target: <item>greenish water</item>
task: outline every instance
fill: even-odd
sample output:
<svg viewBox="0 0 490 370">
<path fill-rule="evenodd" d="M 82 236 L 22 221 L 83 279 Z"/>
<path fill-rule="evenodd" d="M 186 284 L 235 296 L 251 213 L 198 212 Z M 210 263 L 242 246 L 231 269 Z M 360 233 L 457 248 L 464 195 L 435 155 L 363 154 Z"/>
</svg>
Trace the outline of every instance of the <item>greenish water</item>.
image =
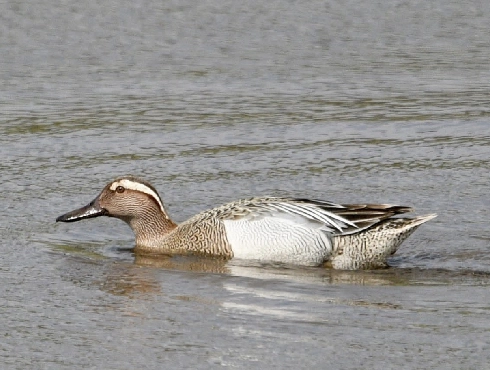
<svg viewBox="0 0 490 370">
<path fill-rule="evenodd" d="M 8 3 L 0 5 L 0 172 L 2 181 L 0 227 L 2 256 L 0 260 L 0 368 L 5 369 L 131 369 L 300 368 L 486 368 L 489 362 L 490 259 L 489 255 L 490 83 L 489 5 L 455 2 L 252 2 L 160 3 L 149 1 L 123 2 Z M 171 215 L 179 222 L 202 210 L 236 199 L 256 195 L 286 195 L 321 198 L 339 202 L 383 202 L 414 206 L 419 214 L 437 212 L 439 216 L 416 231 L 390 260 L 390 270 L 349 272 L 181 258 L 153 259 L 132 256 L 133 237 L 126 225 L 113 219 L 96 219 L 69 225 L 54 223 L 56 216 L 91 201 L 109 180 L 127 173 L 143 176 L 159 190 Z"/>
</svg>

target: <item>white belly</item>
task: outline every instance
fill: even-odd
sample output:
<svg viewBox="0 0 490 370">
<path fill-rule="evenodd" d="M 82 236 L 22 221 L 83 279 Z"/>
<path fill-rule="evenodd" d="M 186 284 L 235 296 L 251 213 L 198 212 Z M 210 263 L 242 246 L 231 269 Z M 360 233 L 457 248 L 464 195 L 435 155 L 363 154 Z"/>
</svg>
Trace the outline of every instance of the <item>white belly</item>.
<svg viewBox="0 0 490 370">
<path fill-rule="evenodd" d="M 227 237 L 232 249 L 234 258 L 247 259 L 305 265 L 318 265 L 328 259 L 332 249 L 331 242 L 327 235 L 319 229 L 318 224 L 299 223 L 292 219 L 277 217 L 264 217 L 256 220 L 224 220 Z"/>
</svg>

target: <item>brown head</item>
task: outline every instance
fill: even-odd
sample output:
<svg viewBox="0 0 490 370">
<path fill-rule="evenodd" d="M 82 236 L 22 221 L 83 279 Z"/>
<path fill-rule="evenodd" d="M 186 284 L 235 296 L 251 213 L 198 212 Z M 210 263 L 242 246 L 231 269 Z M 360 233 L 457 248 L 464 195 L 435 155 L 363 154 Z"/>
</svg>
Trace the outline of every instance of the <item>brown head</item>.
<svg viewBox="0 0 490 370">
<path fill-rule="evenodd" d="M 87 205 L 83 207 L 67 213 L 58 217 L 55 221 L 68 222 L 75 222 L 83 219 L 101 216 L 106 216 L 118 218 L 126 222 L 132 229 L 136 237 L 137 244 L 144 243 L 148 239 L 153 239 L 158 235 L 164 235 L 177 226 L 170 219 L 165 209 L 162 201 L 155 188 L 145 181 L 133 176 L 125 176 L 116 179 L 105 186 L 101 193 L 91 202 Z"/>
</svg>

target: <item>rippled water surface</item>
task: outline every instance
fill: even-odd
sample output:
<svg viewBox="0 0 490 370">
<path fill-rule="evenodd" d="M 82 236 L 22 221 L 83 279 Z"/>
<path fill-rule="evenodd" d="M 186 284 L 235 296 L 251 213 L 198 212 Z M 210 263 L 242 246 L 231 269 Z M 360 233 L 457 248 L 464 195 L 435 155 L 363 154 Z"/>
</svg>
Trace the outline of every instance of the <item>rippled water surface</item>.
<svg viewBox="0 0 490 370">
<path fill-rule="evenodd" d="M 109 369 L 320 368 L 357 369 L 486 368 L 490 362 L 490 233 L 489 229 L 490 85 L 490 7 L 486 2 L 436 1 L 219 2 L 91 1 L 80 2 L 11 2 L 0 4 L 0 172 L 2 180 L 0 226 L 0 368 L 5 369 Z M 109 180 L 127 173 L 143 176 L 159 190 L 172 216 L 179 222 L 202 210 L 237 198 L 255 195 L 286 195 L 321 198 L 339 202 L 384 202 L 414 206 L 419 214 L 436 212 L 440 216 L 419 228 L 390 260 L 387 270 L 350 272 L 182 258 L 152 259 L 132 255 L 132 232 L 119 220 L 101 218 L 73 224 L 55 224 L 56 216 L 91 201 Z"/>
</svg>

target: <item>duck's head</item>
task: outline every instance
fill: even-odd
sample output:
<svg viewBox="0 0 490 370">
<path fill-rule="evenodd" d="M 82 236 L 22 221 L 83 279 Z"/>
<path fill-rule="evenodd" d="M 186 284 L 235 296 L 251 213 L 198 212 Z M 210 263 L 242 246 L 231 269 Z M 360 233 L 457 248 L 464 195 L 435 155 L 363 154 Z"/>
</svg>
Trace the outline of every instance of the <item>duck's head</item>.
<svg viewBox="0 0 490 370">
<path fill-rule="evenodd" d="M 85 206 L 62 215 L 57 218 L 56 221 L 65 222 L 75 222 L 83 219 L 101 216 L 106 216 L 118 218 L 129 224 L 137 236 L 139 229 L 149 226 L 154 223 L 161 223 L 173 225 L 164 207 L 161 199 L 155 188 L 145 181 L 133 176 L 125 176 L 116 179 L 105 186 L 99 195 L 91 202 Z"/>
</svg>

